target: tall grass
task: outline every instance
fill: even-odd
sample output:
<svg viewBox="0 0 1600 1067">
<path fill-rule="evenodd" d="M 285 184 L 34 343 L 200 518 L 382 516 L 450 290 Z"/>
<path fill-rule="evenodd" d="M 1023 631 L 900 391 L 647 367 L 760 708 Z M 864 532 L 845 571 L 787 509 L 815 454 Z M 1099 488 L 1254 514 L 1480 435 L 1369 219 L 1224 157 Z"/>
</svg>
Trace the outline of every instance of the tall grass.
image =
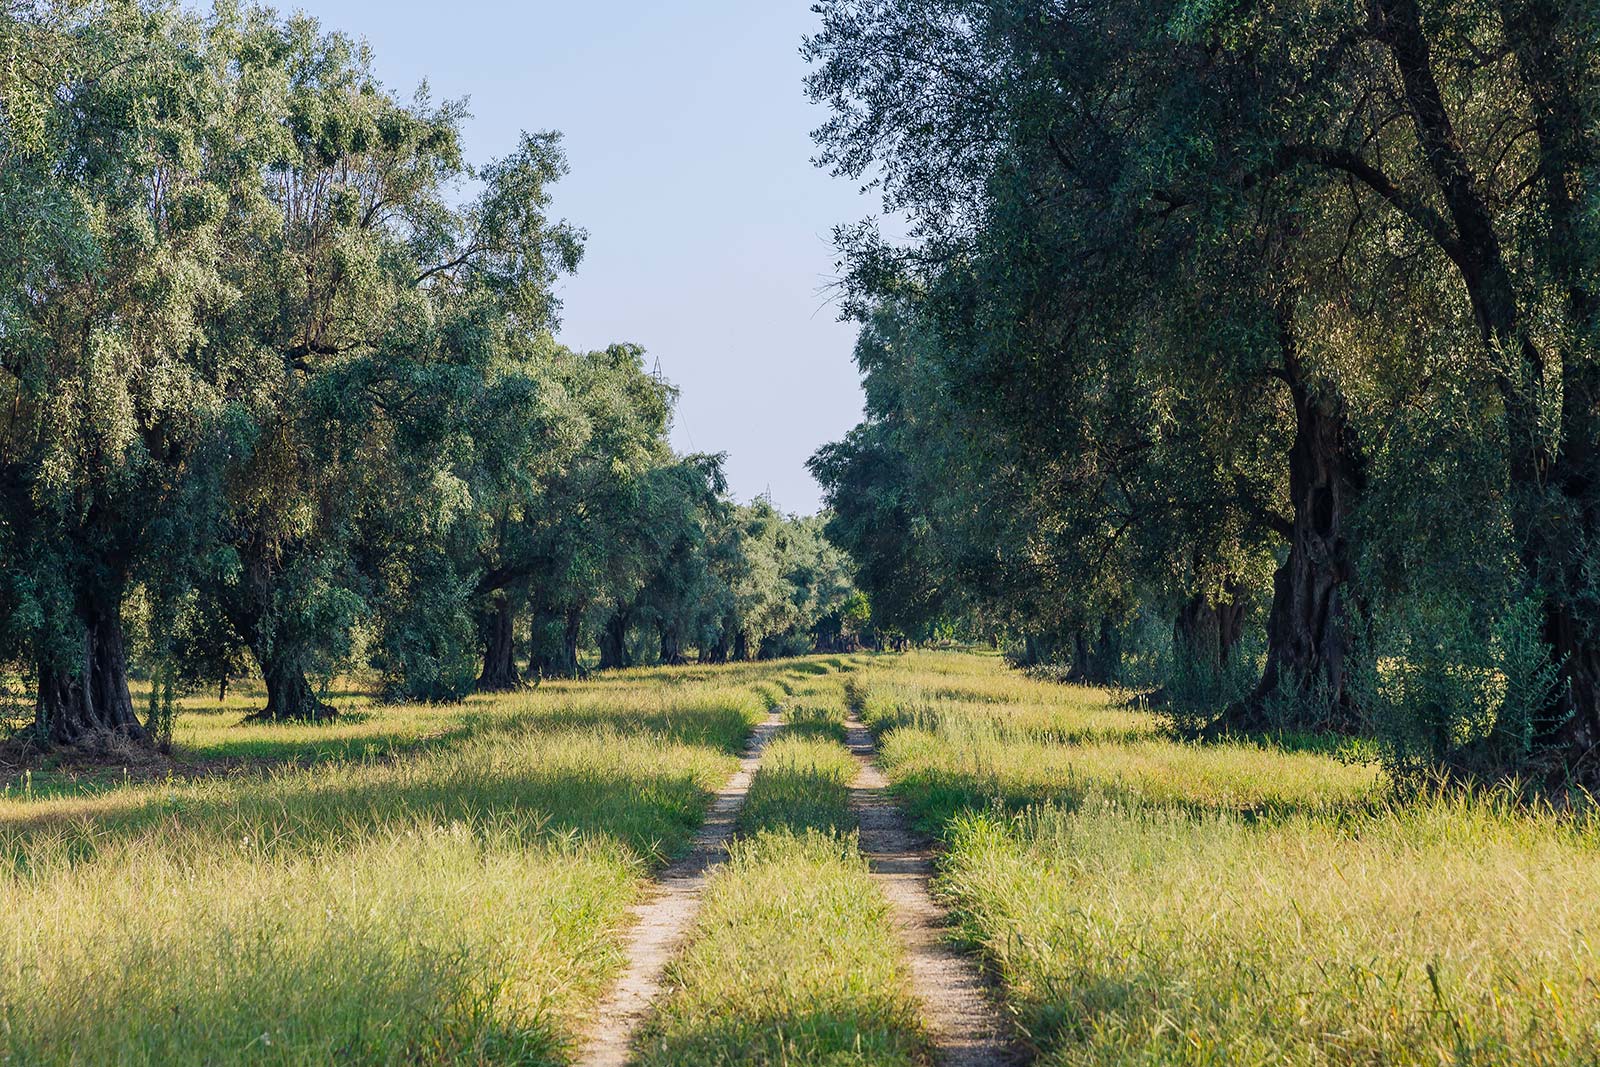
<svg viewBox="0 0 1600 1067">
<path fill-rule="evenodd" d="M 1591 1064 L 1600 1061 L 1600 971 L 1587 905 L 1600 873 L 1600 825 L 1589 813 L 1530 811 L 1503 794 L 1428 796 L 1401 801 L 1385 788 L 1372 765 L 1335 758 L 1324 743 L 1192 745 L 1166 738 L 1100 693 L 1005 674 L 988 658 L 915 655 L 877 661 L 852 679 L 852 695 L 875 719 L 895 790 L 944 845 L 939 887 L 1003 981 L 1008 1004 L 1047 1064 Z M 1119 715 L 1136 728 L 1119 733 Z"/>
<path fill-rule="evenodd" d="M 1600 958 L 1592 941 L 1588 897 L 1600 874 L 1600 852 L 1593 832 L 1577 834 L 1546 819 L 1502 815 L 1475 801 L 1443 801 L 1383 809 L 1344 821 L 1308 814 L 1252 823 L 1098 798 L 1067 811 L 1046 806 L 1009 821 L 985 812 L 961 816 L 952 828 L 944 886 L 1005 979 L 1013 1008 L 1052 1064 L 1594 1063 L 1600 1055 Z"/>
<path fill-rule="evenodd" d="M 625 671 L 587 685 L 559 685 L 459 706 L 382 709 L 315 726 L 241 726 L 235 709 L 179 715 L 176 741 L 201 777 L 80 788 L 68 780 L 47 797 L 14 791 L 0 801 L 0 1062 L 39 1064 L 552 1064 L 565 1063 L 572 1035 L 618 967 L 628 908 L 650 867 L 682 849 L 765 705 L 750 687 L 784 669 L 782 664 L 660 676 Z"/>
<path fill-rule="evenodd" d="M 572 1019 L 589 1004 L 620 964 L 614 932 L 633 893 L 637 861 L 616 845 L 553 842 L 529 847 L 513 828 L 417 822 L 391 822 L 355 845 L 314 844 L 291 850 L 252 840 L 182 840 L 180 830 L 122 842 L 85 863 L 51 847 L 34 851 L 28 876 L 0 880 L 5 950 L 0 956 L 0 1053 L 9 1062 L 32 1064 L 217 1064 L 561 1063 Z"/>
<path fill-rule="evenodd" d="M 765 833 L 738 842 L 708 888 L 693 942 L 670 969 L 671 990 L 640 1039 L 637 1062 L 642 1067 L 731 1067 L 735 1065 L 843 1067 L 905 1067 L 926 1063 L 924 1040 L 902 962 L 893 941 L 888 906 L 875 887 L 851 837 L 810 831 Z"/>
</svg>

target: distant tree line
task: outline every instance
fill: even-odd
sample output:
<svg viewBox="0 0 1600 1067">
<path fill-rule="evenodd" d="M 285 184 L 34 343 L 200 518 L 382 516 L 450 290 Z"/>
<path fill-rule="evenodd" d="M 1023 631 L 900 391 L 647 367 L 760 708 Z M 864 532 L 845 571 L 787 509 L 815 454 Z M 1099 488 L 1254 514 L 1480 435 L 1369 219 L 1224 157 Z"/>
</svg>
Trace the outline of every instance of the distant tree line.
<svg viewBox="0 0 1600 1067">
<path fill-rule="evenodd" d="M 809 90 L 832 114 L 817 134 L 825 166 L 881 187 L 887 212 L 910 220 L 909 239 L 885 241 L 871 225 L 841 230 L 846 308 L 863 323 L 857 356 L 869 394 L 865 421 L 812 460 L 835 512 L 829 532 L 855 556 L 878 622 L 913 630 L 949 618 L 975 619 L 1019 637 L 1021 658 L 1060 661 L 1077 677 L 1108 682 L 1142 670 L 1183 726 L 1198 733 L 1312 728 L 1377 734 L 1397 767 L 1600 784 L 1600 4 L 1556 0 L 1376 0 L 1237 4 L 1192 0 L 821 0 Z"/>
<path fill-rule="evenodd" d="M 719 457 L 674 455 L 667 437 L 675 396 L 631 344 L 578 353 L 556 344 L 555 280 L 578 266 L 584 234 L 548 216 L 549 188 L 566 170 L 556 134 L 524 135 L 512 154 L 480 168 L 462 159 L 463 104 L 394 96 L 376 80 L 367 48 L 308 19 L 224 4 L 202 17 L 165 3 L 21 1 L 0 12 L 0 666 L 34 689 L 36 732 L 63 744 L 114 734 L 148 741 L 152 723 L 129 697 L 129 664 L 171 687 L 217 684 L 250 667 L 266 680 L 265 718 L 313 718 L 331 713 L 311 680 L 352 666 L 376 669 L 389 698 L 439 700 L 580 670 L 583 650 L 597 645 L 599 666 L 744 658 L 847 643 L 865 615 L 842 554 L 823 539 L 818 523 L 728 501 Z"/>
</svg>

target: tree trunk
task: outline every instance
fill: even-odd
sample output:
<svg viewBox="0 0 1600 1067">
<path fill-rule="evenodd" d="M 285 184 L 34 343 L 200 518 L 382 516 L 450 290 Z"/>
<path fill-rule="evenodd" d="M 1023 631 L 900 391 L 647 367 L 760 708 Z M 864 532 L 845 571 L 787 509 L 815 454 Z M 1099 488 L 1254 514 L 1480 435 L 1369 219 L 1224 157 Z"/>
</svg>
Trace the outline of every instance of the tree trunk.
<svg viewBox="0 0 1600 1067">
<path fill-rule="evenodd" d="M 1525 550 L 1531 580 L 1544 592 L 1543 633 L 1565 684 L 1549 713 L 1536 726 L 1536 742 L 1561 757 L 1560 775 L 1592 788 L 1600 781 L 1600 635 L 1595 632 L 1596 620 L 1577 609 L 1588 589 L 1587 547 L 1600 542 L 1600 371 L 1593 359 L 1559 349 L 1563 391 L 1561 444 L 1548 481 L 1559 502 L 1553 511 L 1567 531 L 1566 542 L 1546 533 Z M 1517 74 L 1533 101 L 1531 112 L 1539 146 L 1538 177 L 1549 228 L 1538 252 L 1543 266 L 1563 289 L 1567 314 L 1578 345 L 1592 340 L 1600 323 L 1600 295 L 1596 291 L 1596 232 L 1580 206 L 1593 195 L 1596 169 L 1600 164 L 1600 137 L 1585 117 L 1584 102 L 1596 89 L 1587 55 L 1596 19 L 1589 13 L 1589 33 L 1563 0 L 1500 0 L 1503 28 L 1517 58 Z"/>
<path fill-rule="evenodd" d="M 1219 672 L 1229 664 L 1243 631 L 1244 607 L 1239 590 L 1231 587 L 1229 603 L 1218 604 L 1208 596 L 1197 595 L 1187 600 L 1179 611 L 1174 623 L 1174 650 L 1213 672 Z"/>
<path fill-rule="evenodd" d="M 1089 682 L 1098 685 L 1113 685 L 1119 680 L 1121 672 L 1121 654 L 1122 650 L 1121 635 L 1109 616 L 1101 616 L 1098 637 L 1088 659 L 1087 669 Z"/>
<path fill-rule="evenodd" d="M 1301 373 L 1287 325 L 1282 339 L 1286 374 L 1297 422 L 1289 456 L 1290 497 L 1293 511 L 1288 556 L 1275 575 L 1273 599 L 1267 622 L 1267 656 L 1262 678 L 1250 698 L 1228 709 L 1216 728 L 1250 732 L 1285 727 L 1350 731 L 1358 724 L 1345 684 L 1351 636 L 1347 610 L 1352 551 L 1348 533 L 1349 518 L 1364 484 L 1362 464 L 1339 397 L 1313 396 Z M 1296 709 L 1292 721 L 1280 721 L 1283 708 Z M 1279 709 L 1278 720 L 1267 714 L 1272 707 Z"/>
<path fill-rule="evenodd" d="M 744 631 L 740 629 L 735 636 L 732 656 L 734 660 L 742 662 L 750 659 L 750 651 L 747 637 Z"/>
<path fill-rule="evenodd" d="M 627 647 L 627 637 L 630 619 L 630 613 L 623 607 L 619 605 L 603 627 L 599 636 L 600 654 L 599 668 L 603 670 L 625 668 L 631 665 L 630 658 Z"/>
<path fill-rule="evenodd" d="M 566 615 L 562 651 L 563 661 L 561 665 L 563 673 L 569 677 L 576 677 L 580 674 L 579 651 L 583 614 L 583 609 L 571 608 Z"/>
<path fill-rule="evenodd" d="M 660 659 L 662 664 L 673 666 L 680 665 L 685 662 L 676 625 L 664 625 L 659 628 L 660 642 Z"/>
<path fill-rule="evenodd" d="M 1521 356 L 1513 367 L 1497 375 L 1509 441 L 1514 524 L 1528 585 L 1543 598 L 1543 631 L 1563 683 L 1536 727 L 1537 740 L 1562 764 L 1552 771 L 1558 780 L 1600 785 L 1600 637 L 1592 610 L 1588 610 L 1587 554 L 1600 533 L 1600 467 L 1594 444 L 1600 428 L 1600 383 L 1589 359 L 1555 345 L 1547 352 L 1533 338 L 1478 176 L 1473 173 L 1443 103 L 1417 0 L 1374 0 L 1383 35 L 1405 86 L 1407 107 L 1450 224 L 1447 250 L 1466 287 L 1491 364 L 1505 365 L 1508 353 Z M 1565 291 L 1576 336 L 1591 337 L 1598 306 L 1592 290 L 1593 266 L 1584 262 L 1596 238 L 1584 233 L 1577 204 L 1590 195 L 1600 149 L 1578 103 L 1595 88 L 1587 73 L 1587 51 L 1577 6 L 1541 0 L 1519 3 L 1501 0 L 1502 23 L 1517 60 L 1517 73 L 1530 96 L 1540 154 L 1538 178 L 1550 227 L 1534 252 Z M 1547 381 L 1547 367 L 1558 374 L 1564 391 L 1558 446 L 1541 427 L 1536 397 Z"/>
<path fill-rule="evenodd" d="M 268 690 L 266 708 L 249 717 L 254 721 L 304 721 L 325 720 L 336 716 L 336 710 L 319 699 L 305 676 L 305 650 L 290 646 L 281 646 L 256 654 Z"/>
<path fill-rule="evenodd" d="M 709 663 L 720 664 L 728 662 L 731 653 L 730 640 L 730 633 L 732 629 L 732 624 L 729 620 L 725 619 L 715 644 L 702 655 Z"/>
<path fill-rule="evenodd" d="M 1096 637 L 1092 643 L 1085 629 L 1081 626 L 1074 629 L 1072 659 L 1067 672 L 1067 680 L 1076 683 L 1101 686 L 1115 684 L 1120 674 L 1121 660 L 1121 636 L 1110 616 L 1101 616 Z"/>
<path fill-rule="evenodd" d="M 1074 629 L 1072 638 L 1073 648 L 1071 660 L 1066 676 L 1068 681 L 1078 683 L 1091 684 L 1090 656 L 1088 639 L 1084 628 L 1080 625 Z"/>
<path fill-rule="evenodd" d="M 40 662 L 35 722 L 39 732 L 56 744 L 79 745 L 112 736 L 143 742 L 151 741 L 149 734 L 137 718 L 129 690 L 120 609 L 120 597 L 110 596 L 95 600 L 79 613 L 80 651 L 60 661 L 46 655 Z"/>
<path fill-rule="evenodd" d="M 1022 666 L 1027 667 L 1039 666 L 1047 662 L 1050 657 L 1050 651 L 1045 640 L 1035 633 L 1026 633 L 1023 637 Z"/>
<path fill-rule="evenodd" d="M 506 692 L 520 688 L 520 678 L 515 659 L 515 614 L 510 598 L 502 594 L 496 596 L 494 606 L 487 614 L 484 627 L 485 641 L 484 664 L 476 686 L 479 692 Z"/>
</svg>

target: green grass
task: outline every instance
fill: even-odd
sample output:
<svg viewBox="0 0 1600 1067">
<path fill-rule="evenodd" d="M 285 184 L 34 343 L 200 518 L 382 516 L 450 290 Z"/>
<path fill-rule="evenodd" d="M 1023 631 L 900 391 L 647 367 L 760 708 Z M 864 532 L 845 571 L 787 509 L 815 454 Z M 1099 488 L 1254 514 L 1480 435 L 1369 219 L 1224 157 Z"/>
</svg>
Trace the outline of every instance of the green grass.
<svg viewBox="0 0 1600 1067">
<path fill-rule="evenodd" d="M 854 821 L 850 811 L 849 785 L 859 769 L 856 760 L 838 741 L 817 739 L 799 735 L 779 737 L 768 745 L 759 770 L 749 789 L 739 819 L 739 829 L 746 834 L 780 830 L 796 833 L 814 830 L 837 833 L 853 829 Z"/>
<path fill-rule="evenodd" d="M 798 700 L 785 708 L 783 717 L 789 735 L 810 737 L 843 742 L 845 738 L 845 709 L 838 699 L 826 701 L 807 698 L 804 702 Z"/>
<path fill-rule="evenodd" d="M 1013 1006 L 1052 1064 L 1593 1063 L 1600 1054 L 1599 968 L 1586 896 L 1600 875 L 1596 838 L 1464 801 L 1409 806 L 1345 821 L 1305 815 L 1252 823 L 1104 800 L 1069 811 L 1041 808 L 1011 822 L 978 812 L 955 822 L 944 885 L 1006 978 Z"/>
<path fill-rule="evenodd" d="M 854 758 L 832 735 L 844 718 L 841 704 L 789 708 L 790 732 L 769 744 L 744 806 L 729 861 L 711 877 L 690 946 L 669 971 L 669 991 L 638 1042 L 641 1067 L 714 1065 L 909 1067 L 927 1062 L 927 1047 L 890 921 L 889 909 L 857 848 L 848 789 L 859 768 Z"/>
<path fill-rule="evenodd" d="M 940 892 L 954 905 L 967 935 L 1001 975 L 1010 1008 L 1048 1064 L 1591 1064 L 1600 1059 L 1600 974 L 1589 904 L 1600 877 L 1600 826 L 1590 814 L 1528 811 L 1497 794 L 1397 801 L 1369 766 L 1344 763 L 1320 751 L 1247 744 L 1192 746 L 1160 737 L 1103 693 L 1028 680 L 983 657 L 880 658 L 855 678 L 853 696 L 876 715 L 892 780 L 910 810 L 943 840 Z M 1131 716 L 1129 731 L 1118 734 L 1117 716 Z"/>
<path fill-rule="evenodd" d="M 565 1064 L 573 1035 L 619 967 L 628 909 L 652 867 L 683 848 L 765 706 L 752 687 L 786 668 L 769 665 L 616 674 L 458 706 L 373 709 L 326 725 L 239 725 L 245 708 L 185 712 L 178 720 L 179 770 L 200 777 L 129 783 L 62 779 L 52 796 L 11 793 L 0 799 L 0 1062 L 39 1064 Z"/>
<path fill-rule="evenodd" d="M 29 875 L 0 883 L 6 951 L 0 979 L 1 1049 L 8 1062 L 35 1064 L 218 1064 L 560 1063 L 572 1020 L 593 1001 L 620 963 L 615 931 L 633 894 L 639 864 L 623 849 L 602 844 L 524 844 L 517 832 L 492 825 L 393 823 L 353 844 L 322 843 L 285 851 L 241 838 L 232 843 L 154 835 L 122 843 L 83 863 L 47 849 L 35 855 Z"/>
<path fill-rule="evenodd" d="M 0 791 L 0 1062 L 36 1064 L 558 1064 L 619 965 L 630 905 L 652 868 L 683 849 L 753 726 L 777 705 L 787 721 L 751 786 L 729 861 L 711 877 L 696 928 L 640 1041 L 641 1064 L 923 1065 L 929 1055 L 885 903 L 856 847 L 848 788 L 857 764 L 840 743 L 847 701 L 868 719 L 900 802 L 941 844 L 938 889 L 1002 982 L 1008 1006 L 1046 1065 L 1592 1064 L 1600 1061 L 1600 964 L 1590 911 L 1600 876 L 1600 814 L 1533 810 L 1500 793 L 1397 799 L 1372 767 L 1326 739 L 1186 745 L 1104 692 L 1026 679 L 991 656 L 939 653 L 627 671 L 453 707 L 364 708 L 323 726 L 240 725 L 252 695 L 181 714 L 174 777 L 144 782 L 64 767 L 39 773 L 37 789 Z"/>
<path fill-rule="evenodd" d="M 923 1063 L 924 1044 L 903 966 L 893 945 L 888 910 L 851 838 L 808 830 L 801 834 L 769 832 L 739 841 L 708 887 L 693 943 L 670 970 L 671 991 L 641 1038 L 637 1063 L 644 1067 L 730 1067 L 734 1065 L 804 1065 L 900 1067 Z"/>
</svg>

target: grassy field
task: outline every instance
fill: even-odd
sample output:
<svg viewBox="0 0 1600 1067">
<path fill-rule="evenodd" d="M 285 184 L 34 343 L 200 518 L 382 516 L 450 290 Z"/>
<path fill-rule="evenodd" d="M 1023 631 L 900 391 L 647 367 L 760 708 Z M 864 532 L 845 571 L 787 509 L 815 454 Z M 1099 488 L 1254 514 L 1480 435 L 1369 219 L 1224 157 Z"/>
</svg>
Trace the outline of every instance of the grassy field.
<svg viewBox="0 0 1600 1067">
<path fill-rule="evenodd" d="M 0 1062 L 36 1064 L 533 1064 L 566 1062 L 566 1044 L 618 967 L 626 910 L 650 868 L 682 847 L 766 705 L 756 687 L 779 667 L 735 667 L 667 672 L 637 671 L 460 706 L 374 709 L 322 726 L 239 726 L 241 707 L 185 713 L 177 723 L 180 764 L 199 778 L 124 784 L 59 777 L 36 796 L 14 787 L 0 803 Z"/>
<path fill-rule="evenodd" d="M 1600 818 L 1527 809 L 1498 794 L 1396 799 L 1375 768 L 1319 742 L 1184 744 L 1109 693 L 1027 679 L 988 655 L 918 653 L 625 672 L 457 706 L 377 708 L 350 701 L 340 720 L 319 726 L 240 725 L 250 694 L 223 708 L 197 700 L 178 719 L 175 773 L 149 781 L 59 768 L 0 795 L 0 1064 L 562 1064 L 621 963 L 629 908 L 654 870 L 684 848 L 755 724 L 776 706 L 785 716 L 744 802 L 729 860 L 712 875 L 690 937 L 637 1044 L 639 1064 L 910 1066 L 928 1063 L 929 1048 L 887 906 L 858 850 L 848 793 L 857 765 L 842 743 L 846 704 L 854 703 L 875 733 L 898 799 L 940 848 L 938 887 L 970 945 L 993 966 L 1008 1010 L 1044 1064 L 1589 1064 L 1600 1061 L 1600 965 L 1586 908 L 1600 879 Z"/>
<path fill-rule="evenodd" d="M 988 657 L 919 654 L 878 660 L 851 679 L 851 694 L 882 736 L 884 760 L 903 802 L 943 844 L 941 889 L 1003 980 L 1008 1006 L 1047 1064 L 1589 1064 L 1600 1058 L 1600 968 L 1587 909 L 1600 878 L 1600 827 L 1589 815 L 1529 812 L 1490 795 L 1402 802 L 1390 797 L 1373 768 L 1312 752 L 1241 743 L 1197 747 L 1164 739 L 1147 716 L 1117 709 L 1106 693 L 1028 680 Z"/>
</svg>

